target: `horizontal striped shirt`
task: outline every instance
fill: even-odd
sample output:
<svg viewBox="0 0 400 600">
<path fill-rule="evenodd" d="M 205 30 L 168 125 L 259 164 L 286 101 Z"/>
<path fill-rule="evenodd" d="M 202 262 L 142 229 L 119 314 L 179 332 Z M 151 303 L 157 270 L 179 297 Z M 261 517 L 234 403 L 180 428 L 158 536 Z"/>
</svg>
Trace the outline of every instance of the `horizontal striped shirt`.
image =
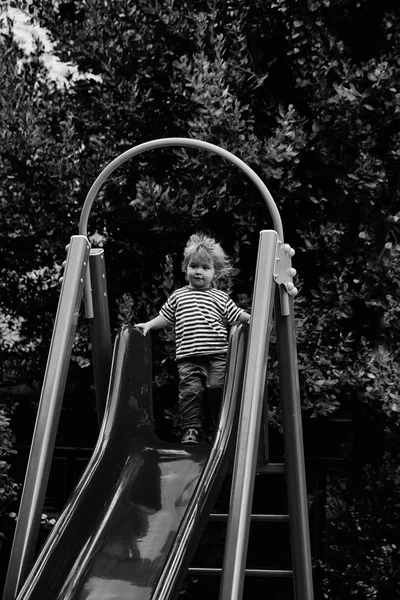
<svg viewBox="0 0 400 600">
<path fill-rule="evenodd" d="M 237 321 L 243 309 L 239 308 L 224 291 L 213 288 L 198 290 L 187 286 L 174 291 L 162 307 L 159 314 L 167 321 L 175 326 L 176 359 L 197 355 L 205 355 L 226 353 L 228 348 L 228 331 L 227 326 Z"/>
</svg>

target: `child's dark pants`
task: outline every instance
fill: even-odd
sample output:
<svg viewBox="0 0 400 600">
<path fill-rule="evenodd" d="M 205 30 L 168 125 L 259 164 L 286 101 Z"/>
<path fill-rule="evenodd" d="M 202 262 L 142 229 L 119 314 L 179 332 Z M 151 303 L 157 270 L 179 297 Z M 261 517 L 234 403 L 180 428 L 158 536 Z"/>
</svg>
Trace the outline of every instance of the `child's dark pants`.
<svg viewBox="0 0 400 600">
<path fill-rule="evenodd" d="M 179 407 L 182 431 L 184 431 L 190 428 L 202 429 L 204 414 L 204 403 L 206 394 L 210 404 L 211 409 L 214 415 L 219 411 L 224 382 L 226 362 L 226 354 L 195 356 L 178 360 L 177 364 L 179 376 Z"/>
</svg>

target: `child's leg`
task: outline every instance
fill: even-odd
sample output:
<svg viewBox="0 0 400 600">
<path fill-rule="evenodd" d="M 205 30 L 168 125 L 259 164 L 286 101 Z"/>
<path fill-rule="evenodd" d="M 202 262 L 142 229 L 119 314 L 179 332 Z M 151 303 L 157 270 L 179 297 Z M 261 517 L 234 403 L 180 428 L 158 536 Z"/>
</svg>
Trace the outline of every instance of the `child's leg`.
<svg viewBox="0 0 400 600">
<path fill-rule="evenodd" d="M 226 364 L 226 354 L 220 354 L 218 355 L 213 355 L 209 357 L 206 387 L 207 393 L 207 398 L 211 411 L 214 424 L 217 424 L 219 417 L 221 406 L 222 396 L 225 378 Z"/>
<path fill-rule="evenodd" d="M 203 411 L 204 393 L 206 377 L 206 369 L 202 362 L 195 359 L 187 360 L 184 359 L 177 362 L 179 377 L 179 407 L 181 422 L 181 426 L 183 431 L 193 428 L 201 430 L 203 421 Z"/>
</svg>

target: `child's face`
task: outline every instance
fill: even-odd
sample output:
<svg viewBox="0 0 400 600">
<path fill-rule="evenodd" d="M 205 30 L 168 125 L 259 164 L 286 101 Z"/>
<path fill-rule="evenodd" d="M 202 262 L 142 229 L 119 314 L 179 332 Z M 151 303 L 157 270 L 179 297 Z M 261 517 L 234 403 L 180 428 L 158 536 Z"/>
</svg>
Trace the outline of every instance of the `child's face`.
<svg viewBox="0 0 400 600">
<path fill-rule="evenodd" d="M 215 274 L 215 270 L 212 262 L 199 256 L 198 254 L 193 254 L 188 262 L 187 271 L 187 275 L 190 286 L 196 289 L 206 289 L 211 286 L 211 282 Z"/>
</svg>

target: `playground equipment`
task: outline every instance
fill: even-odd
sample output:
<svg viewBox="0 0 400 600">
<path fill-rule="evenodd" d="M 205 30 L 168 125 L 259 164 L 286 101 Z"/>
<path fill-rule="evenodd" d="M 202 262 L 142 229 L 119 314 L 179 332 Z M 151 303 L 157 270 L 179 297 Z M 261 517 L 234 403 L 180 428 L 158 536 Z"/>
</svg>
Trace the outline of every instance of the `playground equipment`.
<svg viewBox="0 0 400 600">
<path fill-rule="evenodd" d="M 3 600 L 15 600 L 101 598 L 170 600 L 176 597 L 234 451 L 233 479 L 220 589 L 220 600 L 242 599 L 245 575 L 292 576 L 295 600 L 313 600 L 313 595 L 304 458 L 292 297 L 298 293 L 291 279 L 295 273 L 291 265 L 292 248 L 285 243 L 280 214 L 266 186 L 248 165 L 226 150 L 207 142 L 183 138 L 165 138 L 144 143 L 125 152 L 109 164 L 95 181 L 86 198 L 77 235 L 70 240 L 59 302 L 4 592 Z M 103 250 L 89 248 L 87 226 L 91 207 L 100 188 L 115 169 L 128 160 L 144 152 L 171 146 L 191 147 L 214 153 L 237 166 L 256 186 L 266 203 L 275 229 L 261 231 L 249 331 L 247 326 L 237 326 L 231 336 L 222 414 L 213 448 L 183 446 L 161 442 L 153 433 L 151 423 L 151 350 L 148 341 L 131 327 L 124 328 L 118 336 L 112 354 Z M 78 313 L 83 294 L 86 314 L 90 320 L 98 416 L 102 424 L 98 442 L 88 466 L 40 554 L 32 565 Z M 260 570 L 253 572 L 246 568 L 246 560 L 273 307 L 275 314 L 285 449 L 285 464 L 278 467 L 286 473 L 293 570 Z"/>
</svg>

